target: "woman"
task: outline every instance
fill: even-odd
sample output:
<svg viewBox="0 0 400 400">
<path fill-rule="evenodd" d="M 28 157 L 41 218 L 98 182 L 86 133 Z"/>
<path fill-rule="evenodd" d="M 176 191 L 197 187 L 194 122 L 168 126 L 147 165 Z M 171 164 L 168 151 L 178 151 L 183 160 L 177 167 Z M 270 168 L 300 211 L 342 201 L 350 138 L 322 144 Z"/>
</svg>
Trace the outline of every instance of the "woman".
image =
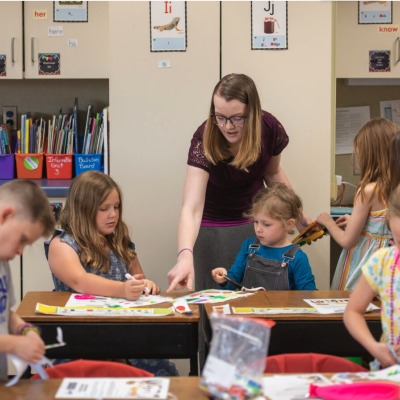
<svg viewBox="0 0 400 400">
<path fill-rule="evenodd" d="M 218 266 L 229 270 L 243 241 L 254 235 L 253 225 L 242 216 L 250 207 L 253 196 L 266 184 L 281 182 L 291 187 L 286 175 L 280 165 L 281 153 L 288 143 L 289 139 L 283 127 L 277 119 L 269 113 L 261 110 L 260 100 L 255 84 L 251 78 L 242 74 L 231 74 L 226 76 L 218 83 L 213 92 L 209 116 L 194 134 L 189 152 L 188 165 L 184 189 L 183 203 L 178 231 L 178 253 L 177 264 L 168 272 L 169 291 L 186 287 L 192 291 L 194 275 L 196 271 L 196 291 L 217 287 L 210 272 Z M 303 219 L 296 228 L 301 231 L 313 221 L 303 213 Z"/>
</svg>

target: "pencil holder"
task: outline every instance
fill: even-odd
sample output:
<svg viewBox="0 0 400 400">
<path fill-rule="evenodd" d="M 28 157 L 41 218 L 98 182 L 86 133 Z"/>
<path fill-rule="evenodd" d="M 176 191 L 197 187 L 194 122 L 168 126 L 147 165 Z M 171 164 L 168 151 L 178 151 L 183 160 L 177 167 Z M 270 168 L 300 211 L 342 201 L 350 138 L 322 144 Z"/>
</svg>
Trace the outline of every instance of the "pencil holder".
<svg viewBox="0 0 400 400">
<path fill-rule="evenodd" d="M 43 153 L 39 154 L 15 154 L 17 170 L 17 177 L 20 179 L 41 179 L 43 175 Z"/>
<path fill-rule="evenodd" d="M 13 179 L 14 179 L 14 154 L 3 154 L 1 155 L 0 156 L 0 179 L 8 180 Z"/>
<path fill-rule="evenodd" d="M 72 179 L 72 154 L 46 154 L 47 176 L 48 179 Z"/>
<path fill-rule="evenodd" d="M 101 169 L 101 164 L 102 154 L 74 154 L 75 162 L 76 175 L 77 177 L 80 173 L 93 170 L 98 171 L 102 170 Z"/>
</svg>

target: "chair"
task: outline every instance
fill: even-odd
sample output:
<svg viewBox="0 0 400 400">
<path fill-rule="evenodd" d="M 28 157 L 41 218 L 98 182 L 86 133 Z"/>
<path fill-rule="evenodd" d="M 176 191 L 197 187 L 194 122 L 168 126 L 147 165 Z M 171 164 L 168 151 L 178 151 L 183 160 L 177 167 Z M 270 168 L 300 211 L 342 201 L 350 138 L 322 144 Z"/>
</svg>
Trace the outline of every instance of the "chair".
<svg viewBox="0 0 400 400">
<path fill-rule="evenodd" d="M 60 379 L 70 377 L 153 377 L 154 375 L 148 372 L 138 368 L 118 362 L 99 361 L 81 360 L 77 360 L 47 368 L 45 370 L 50 379 Z M 40 379 L 40 375 L 36 374 L 30 378 L 33 379 Z"/>
<path fill-rule="evenodd" d="M 339 357 L 328 355 L 312 353 L 305 353 L 301 354 L 288 354 L 266 357 L 266 367 L 264 373 L 327 373 L 350 372 L 369 372 L 368 370 L 348 360 Z"/>
</svg>

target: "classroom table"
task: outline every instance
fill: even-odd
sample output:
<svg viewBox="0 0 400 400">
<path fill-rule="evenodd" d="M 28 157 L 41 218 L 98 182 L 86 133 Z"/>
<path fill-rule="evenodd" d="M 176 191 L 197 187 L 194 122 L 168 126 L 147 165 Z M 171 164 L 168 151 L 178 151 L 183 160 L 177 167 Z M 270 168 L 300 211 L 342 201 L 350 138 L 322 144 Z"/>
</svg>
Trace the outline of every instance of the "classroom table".
<svg viewBox="0 0 400 400">
<path fill-rule="evenodd" d="M 16 313 L 26 321 L 38 325 L 42 330 L 42 338 L 46 344 L 56 343 L 56 327 L 61 327 L 66 346 L 47 350 L 46 357 L 53 359 L 123 359 L 161 359 L 165 358 L 180 359 L 190 358 L 190 375 L 198 376 L 198 331 L 199 313 L 198 306 L 190 305 L 191 310 L 195 311 L 191 316 L 178 313 L 167 316 L 145 317 L 135 317 L 119 316 L 109 317 L 99 316 L 95 317 L 75 316 L 44 315 L 35 313 L 36 304 L 40 303 L 53 306 L 65 306 L 72 292 L 28 292 L 23 299 Z M 161 292 L 162 296 L 175 298 L 182 296 L 183 292 L 175 292 L 169 293 Z M 160 308 L 171 307 L 172 303 L 168 302 L 154 305 L 149 307 Z"/>
<path fill-rule="evenodd" d="M 276 325 L 272 329 L 268 355 L 275 355 L 287 353 L 318 353 L 344 357 L 364 357 L 370 360 L 370 355 L 348 332 L 343 322 L 343 314 L 301 314 L 261 315 L 249 314 L 240 316 L 269 319 L 275 321 Z M 281 308 L 288 307 L 312 307 L 302 299 L 349 298 L 351 291 L 318 291 L 262 291 L 244 298 L 216 304 L 221 305 L 229 303 L 231 307 L 277 307 Z M 372 301 L 379 309 L 365 314 L 367 324 L 374 338 L 379 341 L 382 332 L 380 318 L 380 300 Z M 212 332 L 209 320 L 209 316 L 213 310 L 213 304 L 205 304 L 205 313 L 208 318 L 203 318 L 203 328 L 207 344 L 211 339 Z"/>
<path fill-rule="evenodd" d="M 1 400 L 53 400 L 58 389 L 62 381 L 61 379 L 46 380 L 48 381 L 36 380 L 21 380 L 15 385 L 8 388 L 4 386 L 5 381 L 0 381 L 0 396 Z M 206 400 L 209 398 L 199 388 L 200 377 L 171 377 L 170 380 L 169 392 L 176 396 L 180 400 Z M 334 374 L 323 374 L 325 377 L 329 378 Z M 266 374 L 263 376 L 272 376 L 272 374 Z M 261 398 L 268 399 L 267 397 L 263 397 Z"/>
</svg>

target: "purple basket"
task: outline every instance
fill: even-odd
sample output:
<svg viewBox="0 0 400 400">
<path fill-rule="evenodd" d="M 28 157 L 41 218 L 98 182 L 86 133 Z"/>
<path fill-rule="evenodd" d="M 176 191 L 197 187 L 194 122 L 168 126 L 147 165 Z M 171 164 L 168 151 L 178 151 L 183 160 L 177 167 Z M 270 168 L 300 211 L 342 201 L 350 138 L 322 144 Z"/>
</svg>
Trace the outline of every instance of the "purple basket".
<svg viewBox="0 0 400 400">
<path fill-rule="evenodd" d="M 3 155 L 0 155 L 0 179 L 5 180 L 9 180 L 14 179 L 14 164 L 15 166 L 14 159 L 14 154 L 7 154 Z"/>
</svg>

